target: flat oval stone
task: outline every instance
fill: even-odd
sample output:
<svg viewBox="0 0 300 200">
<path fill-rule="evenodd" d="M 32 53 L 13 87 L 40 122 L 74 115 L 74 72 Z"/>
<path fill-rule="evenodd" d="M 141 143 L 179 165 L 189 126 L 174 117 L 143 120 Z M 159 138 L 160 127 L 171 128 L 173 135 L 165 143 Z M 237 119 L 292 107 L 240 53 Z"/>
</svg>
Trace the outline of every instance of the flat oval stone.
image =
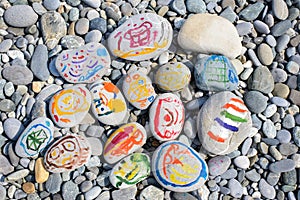
<svg viewBox="0 0 300 200">
<path fill-rule="evenodd" d="M 9 7 L 4 13 L 4 18 L 6 23 L 12 26 L 17 27 L 27 27 L 32 25 L 35 24 L 38 19 L 38 16 L 30 6 L 26 5 L 16 5 Z"/>
<path fill-rule="evenodd" d="M 155 57 L 159 55 L 168 49 L 172 42 L 173 32 L 171 24 L 167 20 L 160 16 L 156 14 L 152 13 L 144 13 L 142 14 L 134 15 L 119 27 L 115 31 L 111 33 L 108 39 L 108 46 L 112 54 L 118 57 L 129 60 L 136 61 L 140 61 L 150 59 Z"/>
<path fill-rule="evenodd" d="M 23 157 L 31 157 L 39 154 L 39 152 L 43 151 L 44 148 L 48 146 L 51 141 L 53 140 L 54 126 L 51 120 L 45 117 L 39 117 L 30 123 L 22 133 L 19 137 L 15 146 L 15 151 L 18 156 Z"/>
<path fill-rule="evenodd" d="M 47 170 L 53 173 L 59 173 L 69 171 L 71 171 L 80 167 L 87 163 L 91 155 L 91 148 L 88 142 L 85 137 L 78 135 L 72 134 L 74 135 L 67 135 L 54 142 L 48 149 L 45 155 L 44 159 L 44 163 Z"/>
<path fill-rule="evenodd" d="M 156 96 L 156 94 L 154 88 L 153 88 L 151 79 L 143 73 L 138 71 L 134 71 L 134 72 L 129 73 L 126 77 L 123 82 L 123 86 L 122 87 L 124 95 L 129 102 L 135 107 L 142 110 L 147 109 L 149 105 L 153 102 Z"/>
<path fill-rule="evenodd" d="M 251 133 L 249 130 L 252 126 L 251 114 L 245 105 L 242 99 L 241 99 L 232 93 L 227 91 L 223 92 L 220 92 L 213 95 L 206 101 L 199 112 L 198 117 L 198 122 L 197 126 L 198 130 L 198 134 L 200 141 L 205 149 L 213 154 L 222 155 L 230 153 L 236 149 Z"/>
<path fill-rule="evenodd" d="M 103 45 L 98 43 L 89 43 L 83 46 L 82 46 L 77 49 L 73 50 L 65 50 L 57 57 L 56 62 L 56 67 L 61 76 L 67 81 L 73 83 L 91 83 L 102 78 L 106 74 L 108 73 L 110 66 L 111 61 L 109 53 Z"/>
<path fill-rule="evenodd" d="M 212 55 L 199 59 L 195 67 L 194 75 L 195 75 L 196 84 L 199 89 L 210 91 L 226 91 L 224 90 L 231 91 L 237 89 L 238 83 L 238 76 L 236 70 L 228 58 L 224 56 L 220 55 Z"/>
<path fill-rule="evenodd" d="M 6 67 L 2 70 L 2 74 L 5 79 L 11 82 L 15 85 L 26 85 L 32 82 L 33 78 L 33 74 L 29 68 L 17 65 L 13 65 L 11 66 Z"/>
<path fill-rule="evenodd" d="M 169 190 L 177 192 L 187 192 L 195 190 L 200 188 L 204 184 L 208 177 L 208 168 L 206 162 L 199 155 L 195 150 L 180 142 L 176 141 L 168 141 L 168 142 L 161 144 L 155 151 L 153 155 L 152 162 L 152 170 L 155 178 L 161 186 Z"/>
<path fill-rule="evenodd" d="M 109 177 L 111 183 L 114 187 L 119 188 L 121 189 L 130 187 L 133 185 L 135 185 L 145 179 L 150 175 L 150 160 L 149 156 L 143 153 L 134 153 L 127 157 L 126 157 L 114 166 Z"/>
<path fill-rule="evenodd" d="M 91 84 L 90 90 L 92 97 L 92 109 L 93 113 L 95 116 L 101 123 L 109 125 L 117 125 L 121 123 L 124 119 L 126 115 L 127 111 L 127 106 L 124 98 L 122 94 L 118 88 L 113 83 L 106 81 L 100 81 L 102 82 L 97 82 L 92 85 Z"/>
<path fill-rule="evenodd" d="M 161 90 L 166 91 L 175 91 L 180 90 L 187 86 L 189 84 L 191 77 L 191 73 L 188 67 L 182 63 L 178 62 L 174 62 L 176 63 L 168 63 L 160 67 L 157 71 L 155 75 L 155 82 Z"/>
<path fill-rule="evenodd" d="M 129 123 L 122 126 L 113 133 L 108 139 L 105 144 L 104 149 L 104 158 L 107 162 L 111 164 L 115 163 L 138 149 L 143 146 L 146 142 L 147 136 L 146 131 L 143 126 L 138 123 L 134 122 L 130 123 Z"/>
<path fill-rule="evenodd" d="M 149 122 L 151 131 L 154 137 L 161 141 L 164 141 L 176 139 L 180 134 L 184 124 L 185 114 L 184 107 L 179 97 L 174 94 L 170 93 L 165 93 L 158 96 L 155 100 L 151 106 L 149 113 L 149 118 L 150 118 Z"/>
<path fill-rule="evenodd" d="M 91 102 L 91 96 L 89 91 L 83 86 L 75 86 L 61 90 L 53 96 L 49 104 L 50 114 L 53 120 L 58 126 L 63 127 L 71 127 L 76 125 L 80 123 L 88 112 Z"/>
</svg>

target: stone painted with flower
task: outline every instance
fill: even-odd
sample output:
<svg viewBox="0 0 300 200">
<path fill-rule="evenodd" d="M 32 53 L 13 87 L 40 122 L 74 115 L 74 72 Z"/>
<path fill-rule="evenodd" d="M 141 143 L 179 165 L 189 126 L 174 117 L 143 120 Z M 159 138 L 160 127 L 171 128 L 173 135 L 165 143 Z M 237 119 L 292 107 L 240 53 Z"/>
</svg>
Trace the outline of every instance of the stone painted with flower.
<svg viewBox="0 0 300 200">
<path fill-rule="evenodd" d="M 117 125 L 121 123 L 124 119 L 126 115 L 127 111 L 127 106 L 124 97 L 118 87 L 113 84 L 113 83 L 106 81 L 99 81 L 90 86 L 90 90 L 92 98 L 92 109 L 93 113 L 95 116 L 101 123 L 109 125 Z"/>
<path fill-rule="evenodd" d="M 77 49 L 71 50 L 65 50 L 61 53 L 59 55 L 56 60 L 55 64 L 57 69 L 61 76 L 67 81 L 71 83 L 91 83 L 102 78 L 103 76 L 109 72 L 110 66 L 111 61 L 110 56 L 106 48 L 102 44 L 93 42 L 82 46 Z"/>
<path fill-rule="evenodd" d="M 142 181 L 147 178 L 150 174 L 151 167 L 150 166 L 150 160 L 149 156 L 143 153 L 133 153 L 123 159 L 114 166 L 109 177 L 111 183 L 114 187 L 122 189 L 130 187 Z"/>
<path fill-rule="evenodd" d="M 207 151 L 213 154 L 222 155 L 228 154 L 237 149 L 240 144 L 251 134 L 250 130 L 252 126 L 251 114 L 241 98 L 228 91 L 223 91 L 225 92 L 220 92 L 213 95 L 206 101 L 199 112 L 197 121 L 198 121 L 197 127 L 198 131 L 198 135 L 202 145 Z"/>
<path fill-rule="evenodd" d="M 83 119 L 87 113 L 90 107 L 91 103 L 91 96 L 89 90 L 85 87 L 80 85 L 76 85 L 69 88 L 64 89 L 56 93 L 52 98 L 49 104 L 50 115 L 55 123 L 56 124 L 61 127 L 71 127 L 76 125 L 80 123 Z"/>
<path fill-rule="evenodd" d="M 208 177 L 208 168 L 205 160 L 201 158 L 197 152 L 192 148 L 178 141 L 169 141 L 160 145 L 155 151 L 152 158 L 152 168 L 153 174 L 158 183 L 165 188 L 172 191 L 179 192 L 187 192 L 195 190 L 200 188 L 204 184 Z"/>
<path fill-rule="evenodd" d="M 149 106 L 154 100 L 156 96 L 156 93 L 153 86 L 152 87 L 152 82 L 150 78 L 148 76 L 141 72 L 137 71 L 133 71 L 126 76 L 123 82 L 123 86 L 122 87 L 124 95 L 129 102 L 135 107 L 142 110 L 147 109 Z"/>
<path fill-rule="evenodd" d="M 155 77 L 155 82 L 160 89 L 164 91 L 177 91 L 182 89 L 188 85 L 190 81 L 191 77 L 191 73 L 188 67 L 182 63 L 180 62 L 175 62 L 173 63 L 168 63 L 160 67 L 159 68 L 156 73 L 154 79 Z"/>
<path fill-rule="evenodd" d="M 45 117 L 39 117 L 30 123 L 22 133 L 19 137 L 15 146 L 15 150 L 16 154 L 20 157 L 32 157 L 37 155 L 45 149 L 50 143 L 53 139 L 53 132 L 54 127 L 52 121 L 49 119 Z"/>
<path fill-rule="evenodd" d="M 151 131 L 154 137 L 160 141 L 164 141 L 176 139 L 180 134 L 184 124 L 185 114 L 185 110 L 183 105 L 179 97 L 174 94 L 170 93 L 165 93 L 158 96 L 153 103 L 149 111 L 149 123 Z"/>
<path fill-rule="evenodd" d="M 103 152 L 104 158 L 107 162 L 108 163 L 112 164 L 117 162 L 123 158 L 137 150 L 143 146 L 146 142 L 147 136 L 146 131 L 142 125 L 138 123 L 134 122 L 123 125 L 119 128 L 110 135 L 105 144 Z"/>
<path fill-rule="evenodd" d="M 160 16 L 154 13 L 144 13 L 142 14 L 138 14 L 133 16 L 126 21 L 119 27 L 111 33 L 108 39 L 108 46 L 110 51 L 114 56 L 129 60 L 136 61 L 141 61 L 150 59 L 155 57 L 159 55 L 168 49 L 172 42 L 173 32 L 171 24 L 167 20 Z"/>
<path fill-rule="evenodd" d="M 87 139 L 83 136 L 73 134 L 71 135 L 66 135 L 54 142 L 48 149 L 44 157 L 44 162 L 45 168 L 49 171 L 54 173 L 58 173 L 70 171 L 74 170 L 82 166 L 88 162 L 91 155 L 91 147 Z"/>
</svg>

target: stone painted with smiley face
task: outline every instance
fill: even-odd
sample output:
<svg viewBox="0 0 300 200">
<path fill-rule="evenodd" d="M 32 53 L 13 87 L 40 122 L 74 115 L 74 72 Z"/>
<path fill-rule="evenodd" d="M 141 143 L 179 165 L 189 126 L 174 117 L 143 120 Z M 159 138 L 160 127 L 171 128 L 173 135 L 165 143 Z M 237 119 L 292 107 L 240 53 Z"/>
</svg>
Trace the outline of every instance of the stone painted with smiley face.
<svg viewBox="0 0 300 200">
<path fill-rule="evenodd" d="M 144 13 L 142 14 L 134 15 L 119 27 L 115 31 L 111 33 L 108 39 L 108 46 L 112 54 L 118 57 L 129 60 L 136 61 L 140 61 L 150 59 L 155 57 L 159 55 L 168 49 L 172 42 L 173 32 L 171 24 L 167 20 L 160 16 L 156 14 L 152 13 Z"/>
</svg>

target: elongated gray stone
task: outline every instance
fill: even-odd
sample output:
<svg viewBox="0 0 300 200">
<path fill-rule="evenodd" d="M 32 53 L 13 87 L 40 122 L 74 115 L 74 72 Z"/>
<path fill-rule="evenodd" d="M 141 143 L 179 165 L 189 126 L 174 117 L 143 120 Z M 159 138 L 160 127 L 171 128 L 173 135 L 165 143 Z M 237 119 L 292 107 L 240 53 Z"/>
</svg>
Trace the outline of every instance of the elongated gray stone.
<svg viewBox="0 0 300 200">
<path fill-rule="evenodd" d="M 43 81 L 45 81 L 49 79 L 50 73 L 48 69 L 48 51 L 46 46 L 42 44 L 41 44 L 36 47 L 31 60 L 31 64 L 30 66 L 34 76 Z"/>
</svg>

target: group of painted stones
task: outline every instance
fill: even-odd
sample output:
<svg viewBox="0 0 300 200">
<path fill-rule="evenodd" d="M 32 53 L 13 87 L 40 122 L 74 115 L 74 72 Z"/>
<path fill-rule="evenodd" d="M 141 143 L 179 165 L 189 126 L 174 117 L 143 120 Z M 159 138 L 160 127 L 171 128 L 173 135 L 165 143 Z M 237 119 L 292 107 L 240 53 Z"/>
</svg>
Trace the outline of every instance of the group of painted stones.
<svg viewBox="0 0 300 200">
<path fill-rule="evenodd" d="M 73 170 L 87 163 L 91 155 L 91 146 L 84 136 L 73 134 L 68 134 L 55 141 L 53 136 L 54 128 L 52 121 L 59 127 L 71 127 L 80 123 L 91 108 L 94 115 L 102 124 L 107 125 L 120 126 L 109 137 L 104 145 L 103 156 L 107 163 L 114 164 L 110 177 L 111 184 L 118 188 L 126 188 L 143 180 L 149 176 L 151 171 L 158 182 L 167 189 L 179 192 L 191 191 L 200 188 L 208 178 L 208 168 L 206 163 L 194 149 L 181 142 L 175 140 L 182 131 L 185 120 L 185 108 L 180 98 L 172 92 L 181 90 L 189 84 L 191 77 L 190 69 L 182 63 L 168 63 L 158 68 L 155 74 L 155 83 L 161 92 L 157 94 L 149 77 L 141 71 L 132 71 L 125 76 L 122 81 L 122 92 L 113 82 L 101 80 L 109 72 L 111 60 L 109 52 L 102 44 L 94 43 L 89 43 L 77 49 L 63 51 L 56 60 L 56 67 L 61 76 L 68 82 L 77 84 L 60 91 L 53 96 L 49 103 L 49 110 L 52 120 L 44 117 L 38 118 L 31 122 L 18 139 L 15 152 L 22 157 L 32 157 L 47 149 L 44 155 L 44 165 L 49 172 L 58 173 Z M 230 92 L 238 87 L 238 77 L 235 69 L 228 58 L 216 49 L 213 55 L 199 58 L 194 70 L 194 76 L 197 87 L 202 90 L 218 92 L 210 97 L 202 107 L 198 115 L 198 134 L 203 147 L 212 154 L 226 154 L 235 150 L 250 133 L 249 129 L 252 125 L 250 114 L 242 99 Z M 111 53 L 115 56 L 134 61 L 148 60 L 159 55 L 170 47 L 173 35 L 170 23 L 162 17 L 152 13 L 146 13 L 133 16 L 113 32 L 108 39 L 108 46 Z M 146 143 L 147 135 L 145 128 L 140 124 L 135 122 L 127 123 L 128 102 L 137 109 L 144 110 L 149 108 L 149 124 L 152 135 L 162 143 L 155 151 L 150 162 L 149 154 L 141 153 L 134 153 Z M 178 37 L 182 40 L 184 36 L 179 33 Z M 185 23 L 190 23 L 188 18 Z"/>
</svg>

